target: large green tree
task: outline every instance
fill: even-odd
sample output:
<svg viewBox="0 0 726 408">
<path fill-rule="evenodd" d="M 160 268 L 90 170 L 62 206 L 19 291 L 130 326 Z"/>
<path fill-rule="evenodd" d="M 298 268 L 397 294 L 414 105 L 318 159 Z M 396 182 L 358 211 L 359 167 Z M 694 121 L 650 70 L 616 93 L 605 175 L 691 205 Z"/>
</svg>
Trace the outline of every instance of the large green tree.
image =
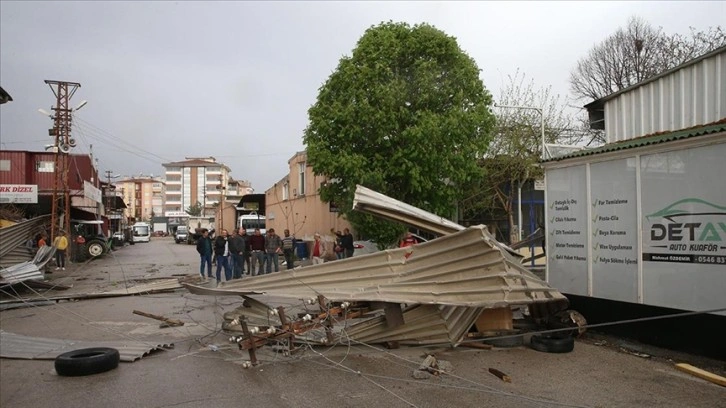
<svg viewBox="0 0 726 408">
<path fill-rule="evenodd" d="M 427 24 L 413 25 L 389 22 L 369 28 L 359 40 L 351 56 L 344 56 L 335 70 L 320 89 L 316 103 L 309 110 L 309 123 L 304 135 L 309 162 L 316 174 L 325 176 L 331 181 L 320 187 L 321 199 L 337 204 L 359 233 L 383 243 L 394 242 L 403 228 L 351 211 L 355 187 L 359 184 L 413 205 L 446 217 L 452 216 L 466 186 L 483 175 L 477 161 L 486 151 L 495 119 L 490 111 L 491 97 L 481 82 L 477 65 L 459 46 L 456 39 Z"/>
</svg>

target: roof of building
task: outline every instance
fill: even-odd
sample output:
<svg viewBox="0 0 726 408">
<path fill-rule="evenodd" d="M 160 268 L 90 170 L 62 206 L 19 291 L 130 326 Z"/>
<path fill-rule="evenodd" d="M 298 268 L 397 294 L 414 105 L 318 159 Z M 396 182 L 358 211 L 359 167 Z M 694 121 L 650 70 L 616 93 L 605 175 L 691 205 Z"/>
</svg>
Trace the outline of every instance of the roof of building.
<svg viewBox="0 0 726 408">
<path fill-rule="evenodd" d="M 163 163 L 162 166 L 166 167 L 173 166 L 197 167 L 214 167 L 223 166 L 222 163 L 215 162 L 199 159 L 190 159 L 192 160 L 187 160 L 176 162 L 167 163 Z"/>
<path fill-rule="evenodd" d="M 671 74 L 684 68 L 721 53 L 726 52 L 726 46 L 722 46 L 712 51 L 690 60 L 683 63 L 682 64 L 630 86 L 611 94 L 584 105 L 584 108 L 588 110 L 602 109 L 605 103 L 606 102 L 622 94 L 643 86 L 649 83 Z"/>
<path fill-rule="evenodd" d="M 668 132 L 662 132 L 608 144 L 596 148 L 580 150 L 568 154 L 543 161 L 544 162 L 551 162 L 574 158 L 594 155 L 652 145 L 690 138 L 718 133 L 726 132 L 726 118 L 717 122 L 702 126 L 698 126 L 681 130 Z"/>
</svg>

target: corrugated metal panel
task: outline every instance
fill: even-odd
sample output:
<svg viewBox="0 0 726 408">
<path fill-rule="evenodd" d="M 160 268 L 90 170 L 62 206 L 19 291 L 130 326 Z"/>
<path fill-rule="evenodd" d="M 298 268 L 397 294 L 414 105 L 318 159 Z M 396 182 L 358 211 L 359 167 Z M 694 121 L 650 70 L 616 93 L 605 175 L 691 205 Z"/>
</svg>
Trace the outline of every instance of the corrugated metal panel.
<svg viewBox="0 0 726 408">
<path fill-rule="evenodd" d="M 0 184 L 34 184 L 29 181 L 28 176 L 26 160 L 26 156 L 27 152 L 23 151 L 0 151 L 0 160 L 10 160 L 10 171 L 0 171 Z"/>
<path fill-rule="evenodd" d="M 629 149 L 668 142 L 677 140 L 726 132 L 726 120 L 720 120 L 721 123 L 700 127 L 693 129 L 687 129 L 679 131 L 627 140 L 615 143 L 610 143 L 597 148 L 581 150 L 565 155 L 553 158 L 544 162 L 561 161 L 567 159 L 587 156 Z"/>
<path fill-rule="evenodd" d="M 128 295 L 152 293 L 177 289 L 182 287 L 177 278 L 163 278 L 156 281 L 140 283 L 131 287 L 124 288 L 98 293 L 100 295 Z"/>
<path fill-rule="evenodd" d="M 550 287 L 502 250 L 495 246 L 493 239 L 484 226 L 475 226 L 459 232 L 410 247 L 387 250 L 357 257 L 229 282 L 223 287 L 214 289 L 188 284 L 184 284 L 192 293 L 212 295 L 231 295 L 265 293 L 271 295 L 307 299 L 321 294 L 332 301 L 377 301 L 413 304 L 433 304 L 459 306 L 492 307 L 565 299 L 557 290 Z"/>
<path fill-rule="evenodd" d="M 441 235 L 447 235 L 465 229 L 465 227 L 451 221 L 435 214 L 429 213 L 410 205 L 391 198 L 359 185 L 356 187 L 353 209 L 363 212 L 371 213 L 383 218 L 399 222 L 404 224 L 414 226 Z"/>
<path fill-rule="evenodd" d="M 413 227 L 425 230 L 440 235 L 447 235 L 464 229 L 465 227 L 439 216 L 402 202 L 357 184 L 354 199 L 353 209 L 357 211 L 374 215 L 389 220 Z M 518 259 L 522 259 L 522 255 L 502 243 L 492 240 L 492 243 L 502 249 L 506 250 L 509 254 Z"/>
<path fill-rule="evenodd" d="M 34 249 L 26 247 L 24 245 L 14 248 L 4 255 L 0 257 L 0 267 L 6 268 L 25 262 L 32 260 L 34 255 Z"/>
<path fill-rule="evenodd" d="M 0 270 L 0 282 L 9 284 L 13 284 L 28 280 L 36 280 L 43 279 L 43 274 L 41 270 L 45 265 L 54 256 L 56 248 L 50 246 L 45 246 L 39 249 L 31 261 L 22 262 Z"/>
<path fill-rule="evenodd" d="M 82 341 L 33 337 L 21 335 L 0 330 L 0 357 L 6 358 L 51 360 L 63 353 L 74 350 L 93 347 L 109 347 L 119 350 L 121 361 L 132 362 L 140 359 L 154 350 L 173 348 L 173 343 L 162 342 L 122 340 L 114 341 Z"/>
<path fill-rule="evenodd" d="M 50 223 L 51 215 L 45 215 L 17 223 L 8 227 L 0 228 L 0 258 L 4 257 L 7 254 L 14 249 L 25 244 L 33 235 L 41 230 Z"/>
<path fill-rule="evenodd" d="M 11 172 L 0 172 L 0 184 L 37 184 L 39 191 L 48 191 L 52 190 L 55 178 L 55 172 L 37 172 L 36 167 L 38 162 L 55 162 L 56 154 L 47 152 L 13 151 L 2 151 L 0 154 L 0 159 L 6 160 L 11 160 Z M 91 160 L 89 156 L 80 154 L 76 155 L 72 154 L 68 156 L 69 172 L 69 189 L 83 190 L 83 181 L 98 180 L 97 172 L 91 164 Z"/>
<path fill-rule="evenodd" d="M 721 52 L 674 71 L 655 80 L 647 82 L 628 91 L 623 92 L 605 102 L 605 125 L 607 142 L 611 143 L 635 138 L 654 133 L 665 132 L 713 123 L 726 117 L 726 48 Z"/>
</svg>

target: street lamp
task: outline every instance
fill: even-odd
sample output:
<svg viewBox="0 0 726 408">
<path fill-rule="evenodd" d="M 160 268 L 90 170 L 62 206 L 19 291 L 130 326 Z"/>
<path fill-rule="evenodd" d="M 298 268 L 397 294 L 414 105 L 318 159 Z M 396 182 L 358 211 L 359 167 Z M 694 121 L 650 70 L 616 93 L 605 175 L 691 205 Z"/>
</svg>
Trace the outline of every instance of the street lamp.
<svg viewBox="0 0 726 408">
<path fill-rule="evenodd" d="M 550 156 L 545 141 L 544 115 L 543 108 L 532 107 L 528 106 L 497 105 L 493 106 L 500 108 L 533 110 L 537 112 L 540 116 L 541 147 L 541 159 L 545 159 Z M 522 238 L 522 210 L 521 197 L 522 183 L 520 180 L 518 187 L 518 237 L 520 241 Z"/>
</svg>

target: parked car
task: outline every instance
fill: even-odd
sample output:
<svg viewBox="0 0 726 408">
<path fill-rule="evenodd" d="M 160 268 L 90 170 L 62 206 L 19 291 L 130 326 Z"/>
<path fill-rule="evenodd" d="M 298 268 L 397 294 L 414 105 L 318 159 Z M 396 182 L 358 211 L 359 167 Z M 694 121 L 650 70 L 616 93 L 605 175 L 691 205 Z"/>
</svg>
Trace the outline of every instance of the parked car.
<svg viewBox="0 0 726 408">
<path fill-rule="evenodd" d="M 360 240 L 358 241 L 354 241 L 354 252 L 353 256 L 357 256 L 364 255 L 372 253 L 379 251 L 378 245 L 375 241 L 371 240 Z M 417 234 L 411 234 L 417 239 L 418 243 L 426 242 L 429 240 Z M 398 246 L 396 245 L 390 247 L 395 248 Z"/>
</svg>

